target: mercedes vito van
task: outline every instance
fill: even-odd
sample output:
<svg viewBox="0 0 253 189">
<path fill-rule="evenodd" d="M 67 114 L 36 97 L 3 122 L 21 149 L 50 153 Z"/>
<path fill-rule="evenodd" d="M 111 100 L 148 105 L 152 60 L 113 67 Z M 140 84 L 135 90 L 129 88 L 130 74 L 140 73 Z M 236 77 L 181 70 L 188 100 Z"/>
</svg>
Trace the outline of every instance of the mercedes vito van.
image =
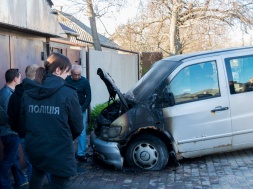
<svg viewBox="0 0 253 189">
<path fill-rule="evenodd" d="M 170 154 L 175 154 L 175 159 L 190 158 L 210 154 L 249 148 L 253 147 L 253 47 L 243 47 L 223 50 L 200 52 L 169 57 L 154 63 L 150 70 L 126 93 L 122 94 L 110 76 L 105 70 L 99 69 L 97 73 L 105 83 L 110 95 L 109 106 L 103 110 L 97 118 L 94 131 L 91 135 L 91 144 L 97 156 L 105 162 L 112 165 L 117 169 L 121 169 L 125 160 L 131 166 L 149 170 L 162 170 L 170 160 Z"/>
</svg>

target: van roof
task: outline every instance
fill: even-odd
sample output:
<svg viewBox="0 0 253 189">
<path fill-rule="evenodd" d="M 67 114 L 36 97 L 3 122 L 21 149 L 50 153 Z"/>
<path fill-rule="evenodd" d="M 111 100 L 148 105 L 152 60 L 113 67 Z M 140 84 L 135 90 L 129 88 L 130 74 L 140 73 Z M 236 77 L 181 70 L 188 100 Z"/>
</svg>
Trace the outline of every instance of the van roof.
<svg viewBox="0 0 253 189">
<path fill-rule="evenodd" d="M 229 54 L 233 55 L 233 52 L 238 51 L 247 51 L 251 49 L 253 54 L 253 46 L 250 46 L 246 47 L 233 48 L 225 49 L 208 51 L 204 51 L 186 54 L 181 55 L 177 55 L 165 58 L 156 62 L 152 65 L 150 70 L 131 88 L 125 95 L 128 99 L 136 101 L 141 101 L 149 97 L 153 94 L 153 92 L 156 88 L 156 86 L 171 74 L 176 68 L 186 60 L 199 58 L 213 56 L 217 56 L 223 54 Z"/>
<path fill-rule="evenodd" d="M 173 56 L 165 58 L 164 59 L 164 60 L 175 61 L 182 61 L 186 59 L 198 57 L 199 58 L 201 56 L 207 56 L 205 57 L 216 55 L 225 54 L 229 54 L 233 51 L 242 51 L 246 50 L 251 49 L 253 50 L 253 46 L 248 46 L 246 47 L 242 47 L 230 48 L 217 50 L 203 51 L 196 52 L 192 53 L 185 54 Z"/>
</svg>

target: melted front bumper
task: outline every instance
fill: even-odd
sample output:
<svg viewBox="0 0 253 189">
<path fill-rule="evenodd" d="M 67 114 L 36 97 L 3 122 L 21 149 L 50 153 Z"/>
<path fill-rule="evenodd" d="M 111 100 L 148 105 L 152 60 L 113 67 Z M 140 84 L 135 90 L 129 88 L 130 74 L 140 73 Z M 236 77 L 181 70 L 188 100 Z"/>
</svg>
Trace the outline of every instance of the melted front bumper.
<svg viewBox="0 0 253 189">
<path fill-rule="evenodd" d="M 99 139 L 95 134 L 94 131 L 93 131 L 90 136 L 90 140 L 91 146 L 92 147 L 94 151 L 102 161 L 115 167 L 115 169 L 120 170 L 123 168 L 123 162 L 124 160 L 120 153 L 119 147 L 118 146 L 119 144 L 115 142 L 110 142 Z"/>
</svg>

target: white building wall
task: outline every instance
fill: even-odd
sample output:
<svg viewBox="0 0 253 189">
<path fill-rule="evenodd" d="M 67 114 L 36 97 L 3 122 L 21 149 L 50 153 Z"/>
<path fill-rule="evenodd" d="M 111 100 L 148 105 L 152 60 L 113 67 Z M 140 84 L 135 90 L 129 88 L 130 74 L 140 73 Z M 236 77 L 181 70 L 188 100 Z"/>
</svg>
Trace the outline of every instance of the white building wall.
<svg viewBox="0 0 253 189">
<path fill-rule="evenodd" d="M 119 54 L 115 51 L 101 51 L 89 50 L 89 57 L 90 61 L 89 66 L 89 70 L 91 90 L 92 94 L 91 107 L 92 108 L 97 105 L 108 101 L 109 97 L 109 93 L 104 83 L 97 74 L 97 68 L 101 68 L 110 74 L 113 79 L 120 90 L 123 93 L 127 92 L 138 80 L 138 56 L 135 54 Z"/>
</svg>

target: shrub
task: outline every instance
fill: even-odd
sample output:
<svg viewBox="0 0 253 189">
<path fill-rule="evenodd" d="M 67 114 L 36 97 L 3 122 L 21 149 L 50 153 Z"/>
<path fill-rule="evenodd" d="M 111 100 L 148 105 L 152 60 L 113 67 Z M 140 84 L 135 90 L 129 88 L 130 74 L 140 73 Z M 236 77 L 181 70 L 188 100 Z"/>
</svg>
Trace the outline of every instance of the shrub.
<svg viewBox="0 0 253 189">
<path fill-rule="evenodd" d="M 89 126 L 89 130 L 93 130 L 94 128 L 94 124 L 97 117 L 101 112 L 102 110 L 108 106 L 108 105 L 107 101 L 106 103 L 99 104 L 94 107 L 91 112 L 91 120 Z"/>
</svg>

